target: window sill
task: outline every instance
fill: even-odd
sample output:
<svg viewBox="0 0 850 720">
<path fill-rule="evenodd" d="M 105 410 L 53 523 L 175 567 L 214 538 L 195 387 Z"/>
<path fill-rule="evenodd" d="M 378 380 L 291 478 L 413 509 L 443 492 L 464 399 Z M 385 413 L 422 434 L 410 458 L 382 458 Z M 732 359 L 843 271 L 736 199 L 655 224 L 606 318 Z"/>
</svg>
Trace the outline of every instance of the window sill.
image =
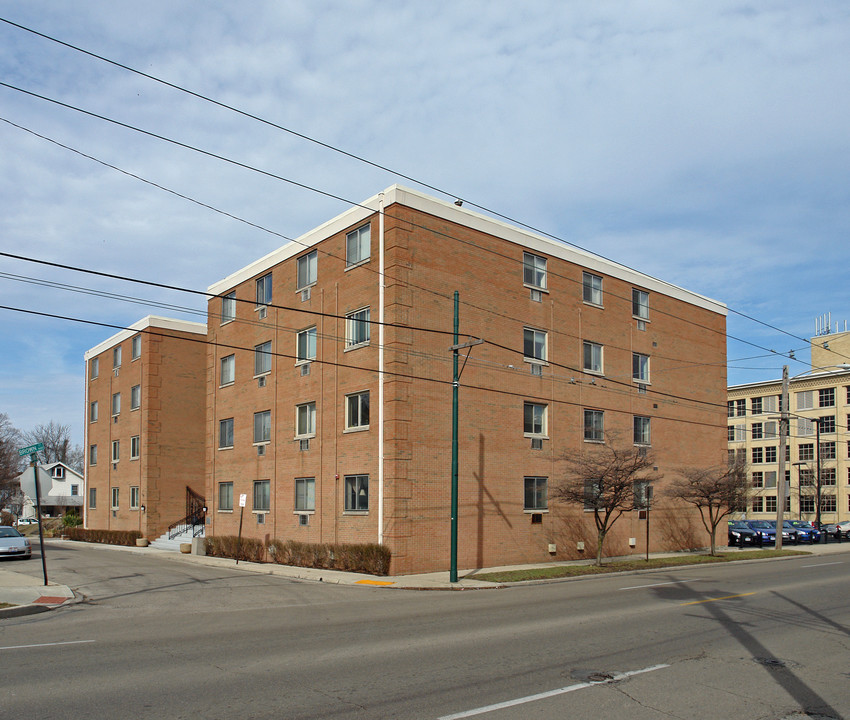
<svg viewBox="0 0 850 720">
<path fill-rule="evenodd" d="M 297 442 L 304 440 L 310 440 L 316 437 L 315 433 L 307 435 L 297 435 L 292 439 Z"/>
<path fill-rule="evenodd" d="M 600 439 L 584 438 L 583 442 L 587 443 L 600 444 L 604 444 L 604 439 Z"/>
<path fill-rule="evenodd" d="M 259 510 L 251 510 L 252 514 L 257 515 L 266 515 L 270 513 L 270 510 L 266 509 L 263 509 Z"/>
<path fill-rule="evenodd" d="M 222 319 L 220 323 L 220 327 L 231 323 L 235 321 L 235 318 L 231 318 L 229 319 Z"/>
<path fill-rule="evenodd" d="M 596 370 L 585 368 L 581 371 L 585 374 L 594 376 L 595 377 L 604 378 L 605 376 L 603 370 Z"/>
<path fill-rule="evenodd" d="M 233 450 L 234 448 L 234 446 L 230 445 L 232 446 L 227 446 L 219 447 L 216 449 L 220 451 L 223 450 Z"/>
<path fill-rule="evenodd" d="M 524 514 L 548 514 L 549 510 L 547 506 L 547 508 L 533 509 L 524 508 Z"/>
<path fill-rule="evenodd" d="M 233 514 L 233 510 L 231 509 L 219 509 L 215 512 L 220 513 L 229 514 Z"/>
<path fill-rule="evenodd" d="M 314 282 L 308 284 L 302 287 L 300 287 L 296 288 L 295 293 L 295 294 L 299 294 L 305 290 L 309 290 L 316 286 L 317 282 L 318 281 L 314 281 Z"/>
<path fill-rule="evenodd" d="M 314 362 L 315 362 L 316 358 L 312 357 L 313 358 L 308 358 L 296 360 L 295 365 L 297 367 L 305 365 L 308 365 Z"/>
<path fill-rule="evenodd" d="M 523 287 L 531 290 L 540 291 L 538 292 L 549 294 L 549 290 L 545 287 L 541 287 L 528 283 L 523 283 Z"/>
<path fill-rule="evenodd" d="M 549 440 L 549 435 L 544 435 L 532 433 L 524 433 L 523 436 L 525 438 L 532 439 Z"/>
<path fill-rule="evenodd" d="M 346 510 L 343 512 L 343 516 L 368 516 L 369 512 L 368 510 Z"/>
<path fill-rule="evenodd" d="M 604 309 L 604 305 L 585 300 L 583 300 L 583 304 L 586 306 L 592 307 L 600 309 Z"/>
<path fill-rule="evenodd" d="M 638 385 L 651 386 L 651 381 L 636 378 L 632 378 L 632 382 Z"/>
<path fill-rule="evenodd" d="M 257 379 L 261 377 L 266 377 L 271 375 L 271 370 L 262 373 L 253 375 L 251 379 Z"/>
<path fill-rule="evenodd" d="M 223 388 L 228 387 L 235 385 L 235 381 L 231 381 L 224 383 L 220 384 L 219 388 Z"/>
<path fill-rule="evenodd" d="M 302 515 L 315 515 L 315 509 L 303 510 L 301 510 L 297 509 L 293 511 L 293 515 L 299 516 Z"/>
<path fill-rule="evenodd" d="M 647 318 L 644 318 L 636 315 L 632 315 L 633 319 L 637 321 L 641 321 L 645 323 L 649 323 L 652 321 Z"/>
<path fill-rule="evenodd" d="M 524 357 L 523 362 L 533 365 L 538 365 L 542 367 L 548 367 L 550 363 L 546 360 L 537 358 L 529 357 Z"/>
<path fill-rule="evenodd" d="M 265 446 L 270 445 L 270 440 L 265 440 L 267 441 L 256 441 L 251 444 L 255 447 L 260 446 Z"/>
<path fill-rule="evenodd" d="M 361 426 L 349 428 L 345 428 L 343 432 L 345 434 L 363 432 L 370 430 L 369 425 Z"/>
<path fill-rule="evenodd" d="M 369 346 L 371 342 L 367 341 L 368 342 L 364 342 L 344 347 L 344 352 L 347 352 Z"/>
<path fill-rule="evenodd" d="M 345 273 L 350 270 L 361 266 L 370 263 L 371 257 L 366 258 L 350 264 L 347 264 L 344 270 Z"/>
</svg>

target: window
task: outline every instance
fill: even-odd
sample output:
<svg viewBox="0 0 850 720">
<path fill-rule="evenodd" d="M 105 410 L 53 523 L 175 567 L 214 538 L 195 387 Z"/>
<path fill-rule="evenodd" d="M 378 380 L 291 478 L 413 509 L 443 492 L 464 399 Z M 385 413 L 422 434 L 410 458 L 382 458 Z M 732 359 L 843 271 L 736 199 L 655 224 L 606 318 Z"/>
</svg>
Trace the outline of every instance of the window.
<svg viewBox="0 0 850 720">
<path fill-rule="evenodd" d="M 367 391 L 346 396 L 346 412 L 345 429 L 364 429 L 369 427 L 369 415 L 370 399 L 369 392 Z"/>
<path fill-rule="evenodd" d="M 367 224 L 355 230 L 350 232 L 346 236 L 346 266 L 351 266 L 368 260 L 370 256 L 370 224 Z"/>
<path fill-rule="evenodd" d="M 256 306 L 266 306 L 272 304 L 272 274 L 269 273 L 256 280 Z"/>
<path fill-rule="evenodd" d="M 309 477 L 303 477 L 301 478 L 295 478 L 295 511 L 315 511 L 315 478 Z"/>
<path fill-rule="evenodd" d="M 727 417 L 742 417 L 746 415 L 746 399 L 741 399 L 739 400 L 731 400 L 727 402 Z"/>
<path fill-rule="evenodd" d="M 649 310 L 649 294 L 648 292 L 633 288 L 632 291 L 632 312 L 633 316 L 642 320 L 648 320 Z"/>
<path fill-rule="evenodd" d="M 836 485 L 837 476 L 836 472 L 836 468 L 822 468 L 821 473 L 821 485 L 829 485 L 833 486 Z"/>
<path fill-rule="evenodd" d="M 767 488 L 777 488 L 777 471 L 766 471 L 764 474 L 764 486 Z"/>
<path fill-rule="evenodd" d="M 836 459 L 836 442 L 821 442 L 819 446 L 820 458 L 822 460 Z"/>
<path fill-rule="evenodd" d="M 89 465 L 97 465 L 97 444 L 92 444 L 89 449 Z"/>
<path fill-rule="evenodd" d="M 116 510 L 119 508 L 119 488 L 113 487 L 111 490 L 111 509 Z"/>
<path fill-rule="evenodd" d="M 649 364 L 650 360 L 649 356 L 638 353 L 633 353 L 633 380 L 642 383 L 649 383 Z"/>
<path fill-rule="evenodd" d="M 113 368 L 117 368 L 121 366 L 122 356 L 122 349 L 120 345 L 113 349 Z"/>
<path fill-rule="evenodd" d="M 524 435 L 527 437 L 546 437 L 547 433 L 547 405 L 529 402 L 524 403 Z"/>
<path fill-rule="evenodd" d="M 811 513 L 815 512 L 815 500 L 813 496 L 807 495 L 809 496 L 800 496 L 800 512 L 805 513 Z"/>
<path fill-rule="evenodd" d="M 650 427 L 650 417 L 634 416 L 633 420 L 634 438 L 634 444 L 647 446 L 651 444 Z"/>
<path fill-rule="evenodd" d="M 221 304 L 221 314 L 220 323 L 225 324 L 233 321 L 236 316 L 236 292 L 234 291 L 223 296 Z"/>
<path fill-rule="evenodd" d="M 777 463 L 777 450 L 776 446 L 770 446 L 764 448 L 764 459 L 765 463 Z"/>
<path fill-rule="evenodd" d="M 601 481 L 597 479 L 586 479 L 584 482 L 584 510 L 593 510 L 602 507 L 601 496 L 603 491 L 603 487 Z"/>
<path fill-rule="evenodd" d="M 259 480 L 254 482 L 253 487 L 253 511 L 268 511 L 270 508 L 270 480 Z"/>
<path fill-rule="evenodd" d="M 762 397 L 756 398 L 751 398 L 751 413 L 754 415 L 763 414 L 762 406 L 763 408 Z"/>
<path fill-rule="evenodd" d="M 645 480 L 635 480 L 632 487 L 634 508 L 640 510 L 645 510 L 651 507 L 654 489 L 650 482 Z"/>
<path fill-rule="evenodd" d="M 233 511 L 233 481 L 228 482 L 220 482 L 218 486 L 218 510 L 223 511 Z"/>
<path fill-rule="evenodd" d="M 130 509 L 139 509 L 140 505 L 140 486 L 130 486 Z"/>
<path fill-rule="evenodd" d="M 297 347 L 296 362 L 303 362 L 315 360 L 316 356 L 317 342 L 317 327 L 312 327 L 297 333 Z"/>
<path fill-rule="evenodd" d="M 64 479 L 65 475 L 65 468 L 60 465 L 56 465 L 52 470 L 52 477 L 59 479 Z"/>
<path fill-rule="evenodd" d="M 261 443 L 270 442 L 271 423 L 270 410 L 254 413 L 254 420 L 253 443 Z"/>
<path fill-rule="evenodd" d="M 811 436 L 815 434 L 815 423 L 811 419 L 801 418 L 797 418 L 797 434 L 801 436 Z"/>
<path fill-rule="evenodd" d="M 835 388 L 827 388 L 818 390 L 819 402 L 819 407 L 835 407 Z"/>
<path fill-rule="evenodd" d="M 220 385 L 224 386 L 232 384 L 235 382 L 235 355 L 232 354 L 221 358 L 220 363 Z"/>
<path fill-rule="evenodd" d="M 543 331 L 528 328 L 524 328 L 524 356 L 526 360 L 535 360 L 545 362 L 547 358 L 547 333 Z"/>
<path fill-rule="evenodd" d="M 315 250 L 297 259 L 297 290 L 303 289 L 316 283 L 317 281 L 317 252 Z"/>
<path fill-rule="evenodd" d="M 547 498 L 547 493 L 548 477 L 542 477 L 532 476 L 524 478 L 524 510 L 529 511 L 545 511 L 548 509 Z"/>
<path fill-rule="evenodd" d="M 845 387 L 846 393 L 846 404 L 850 405 L 850 385 L 849 385 Z"/>
<path fill-rule="evenodd" d="M 90 364 L 90 380 L 96 379 L 99 375 L 99 358 L 96 357 L 91 359 Z"/>
<path fill-rule="evenodd" d="M 835 416 L 824 416 L 819 418 L 820 431 L 822 434 L 827 433 L 835 433 L 836 421 Z"/>
<path fill-rule="evenodd" d="M 599 344 L 587 341 L 583 341 L 583 369 L 589 372 L 598 373 L 603 373 L 603 346 Z"/>
<path fill-rule="evenodd" d="M 764 475 L 762 471 L 756 471 L 752 473 L 752 487 L 756 488 L 760 488 L 764 486 Z"/>
<path fill-rule="evenodd" d="M 137 335 L 132 338 L 131 345 L 131 360 L 138 360 L 141 356 L 141 342 L 142 340 L 141 335 Z"/>
<path fill-rule="evenodd" d="M 796 410 L 802 410 L 813 409 L 814 406 L 813 401 L 813 391 L 804 391 L 800 392 L 796 392 Z"/>
<path fill-rule="evenodd" d="M 763 448 L 759 447 L 755 448 L 752 448 L 752 457 L 751 462 L 755 464 L 759 463 L 763 463 L 764 459 L 763 454 Z"/>
<path fill-rule="evenodd" d="M 368 475 L 349 475 L 344 477 L 345 485 L 345 511 L 368 511 Z"/>
<path fill-rule="evenodd" d="M 234 444 L 234 418 L 220 419 L 219 426 L 219 449 L 232 448 Z M 256 415 L 255 417 L 255 424 L 256 422 Z"/>
<path fill-rule="evenodd" d="M 774 439 L 778 437 L 778 424 L 774 421 L 769 421 L 764 423 L 764 439 Z"/>
<path fill-rule="evenodd" d="M 96 488 L 89 488 L 89 509 L 96 509 L 96 504 L 97 506 L 96 499 L 97 497 Z"/>
<path fill-rule="evenodd" d="M 752 512 L 756 513 L 760 513 L 764 511 L 763 508 L 763 497 L 759 496 L 753 498 L 752 503 Z"/>
<path fill-rule="evenodd" d="M 370 312 L 369 308 L 364 308 L 346 315 L 346 341 L 345 345 L 346 349 L 360 346 L 369 343 L 370 339 Z"/>
<path fill-rule="evenodd" d="M 98 418 L 98 402 L 93 400 L 90 404 L 90 422 L 97 422 Z"/>
<path fill-rule="evenodd" d="M 139 409 L 140 405 L 140 385 L 136 385 L 131 388 L 131 405 L 130 409 L 135 410 Z"/>
<path fill-rule="evenodd" d="M 315 435 L 316 408 L 314 401 L 296 406 L 296 437 L 311 437 Z"/>
<path fill-rule="evenodd" d="M 602 442 L 604 439 L 604 411 L 584 409 L 584 437 L 585 441 L 595 441 Z"/>
<path fill-rule="evenodd" d="M 762 412 L 767 413 L 773 413 L 778 411 L 779 407 L 779 402 L 780 396 L 767 396 L 762 399 L 763 408 Z"/>
<path fill-rule="evenodd" d="M 140 435 L 136 435 L 130 437 L 130 458 L 131 460 L 140 458 Z"/>
<path fill-rule="evenodd" d="M 524 284 L 539 289 L 545 290 L 547 286 L 547 259 L 530 253 L 523 253 L 523 280 Z"/>
<path fill-rule="evenodd" d="M 120 440 L 113 440 L 111 444 L 111 461 L 114 463 L 119 461 L 120 457 Z"/>
<path fill-rule="evenodd" d="M 798 456 L 800 461 L 810 461 L 814 460 L 814 443 L 808 443 L 806 444 L 800 444 L 798 448 Z"/>
<path fill-rule="evenodd" d="M 753 423 L 751 430 L 751 437 L 753 440 L 762 439 L 763 437 L 763 427 L 762 423 Z"/>
<path fill-rule="evenodd" d="M 583 301 L 590 304 L 601 306 L 603 298 L 602 291 L 602 277 L 584 271 L 583 276 Z"/>
<path fill-rule="evenodd" d="M 120 414 L 121 402 L 121 396 L 120 392 L 112 394 L 112 415 L 116 416 Z"/>
<path fill-rule="evenodd" d="M 775 513 L 777 509 L 776 495 L 770 496 L 765 496 L 765 512 L 770 513 Z"/>
<path fill-rule="evenodd" d="M 824 513 L 832 513 L 836 512 L 837 503 L 836 502 L 836 495 L 826 494 L 821 497 L 821 511 Z"/>
<path fill-rule="evenodd" d="M 271 373 L 272 353 L 272 344 L 270 340 L 255 347 L 254 377 Z"/>
</svg>

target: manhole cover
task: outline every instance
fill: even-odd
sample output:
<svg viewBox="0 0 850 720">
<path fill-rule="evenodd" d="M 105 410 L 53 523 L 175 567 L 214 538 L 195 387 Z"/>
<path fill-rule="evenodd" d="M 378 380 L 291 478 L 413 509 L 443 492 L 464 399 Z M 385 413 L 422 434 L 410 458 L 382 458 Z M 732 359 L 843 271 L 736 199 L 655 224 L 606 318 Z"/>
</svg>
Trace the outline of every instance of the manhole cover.
<svg viewBox="0 0 850 720">
<path fill-rule="evenodd" d="M 755 660 L 760 664 L 770 667 L 786 667 L 786 662 L 777 658 L 756 658 Z"/>
<path fill-rule="evenodd" d="M 608 681 L 613 679 L 613 675 L 608 673 L 600 672 L 595 672 L 597 673 L 592 673 L 587 676 L 587 680 L 591 682 L 603 682 Z"/>
</svg>

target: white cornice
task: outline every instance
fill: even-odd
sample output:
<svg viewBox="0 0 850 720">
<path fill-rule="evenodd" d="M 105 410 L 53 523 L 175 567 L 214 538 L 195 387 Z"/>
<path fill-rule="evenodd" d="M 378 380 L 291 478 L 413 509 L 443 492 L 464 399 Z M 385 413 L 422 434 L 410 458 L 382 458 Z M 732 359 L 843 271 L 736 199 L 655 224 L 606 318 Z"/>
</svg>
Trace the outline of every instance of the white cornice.
<svg viewBox="0 0 850 720">
<path fill-rule="evenodd" d="M 86 361 L 98 355 L 129 338 L 137 333 L 150 327 L 197 334 L 205 336 L 207 331 L 206 324 L 151 315 L 145 317 L 122 330 L 96 346 L 87 351 L 83 356 Z"/>
</svg>

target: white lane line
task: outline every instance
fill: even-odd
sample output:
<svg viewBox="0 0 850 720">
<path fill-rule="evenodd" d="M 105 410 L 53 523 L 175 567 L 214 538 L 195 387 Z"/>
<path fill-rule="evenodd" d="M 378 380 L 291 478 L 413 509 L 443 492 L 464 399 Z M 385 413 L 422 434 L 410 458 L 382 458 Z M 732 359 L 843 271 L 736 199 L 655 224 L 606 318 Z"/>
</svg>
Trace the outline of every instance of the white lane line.
<svg viewBox="0 0 850 720">
<path fill-rule="evenodd" d="M 803 568 L 819 567 L 831 565 L 843 564 L 843 562 L 837 561 L 833 562 L 829 562 L 809 565 L 800 566 Z"/>
<path fill-rule="evenodd" d="M 687 583 L 694 582 L 702 580 L 698 578 L 696 579 L 692 579 L 659 583 L 643 585 L 624 587 L 618 590 L 628 590 L 648 588 L 663 586 L 668 585 L 676 585 L 681 584 L 687 582 Z"/>
<path fill-rule="evenodd" d="M 593 686 L 603 685 L 637 675 L 669 667 L 669 664 L 659 664 L 642 669 L 618 674 L 607 680 L 599 682 L 585 682 L 557 689 L 477 708 L 450 715 L 442 716 L 437 720 L 457 720 L 535 701 L 548 698 Z"/>
<path fill-rule="evenodd" d="M 47 643 L 0 647 L 0 651 L 18 649 L 44 647 L 51 647 L 65 645 L 92 643 L 97 642 L 94 640 L 81 640 L 77 641 L 70 641 Z"/>
</svg>

